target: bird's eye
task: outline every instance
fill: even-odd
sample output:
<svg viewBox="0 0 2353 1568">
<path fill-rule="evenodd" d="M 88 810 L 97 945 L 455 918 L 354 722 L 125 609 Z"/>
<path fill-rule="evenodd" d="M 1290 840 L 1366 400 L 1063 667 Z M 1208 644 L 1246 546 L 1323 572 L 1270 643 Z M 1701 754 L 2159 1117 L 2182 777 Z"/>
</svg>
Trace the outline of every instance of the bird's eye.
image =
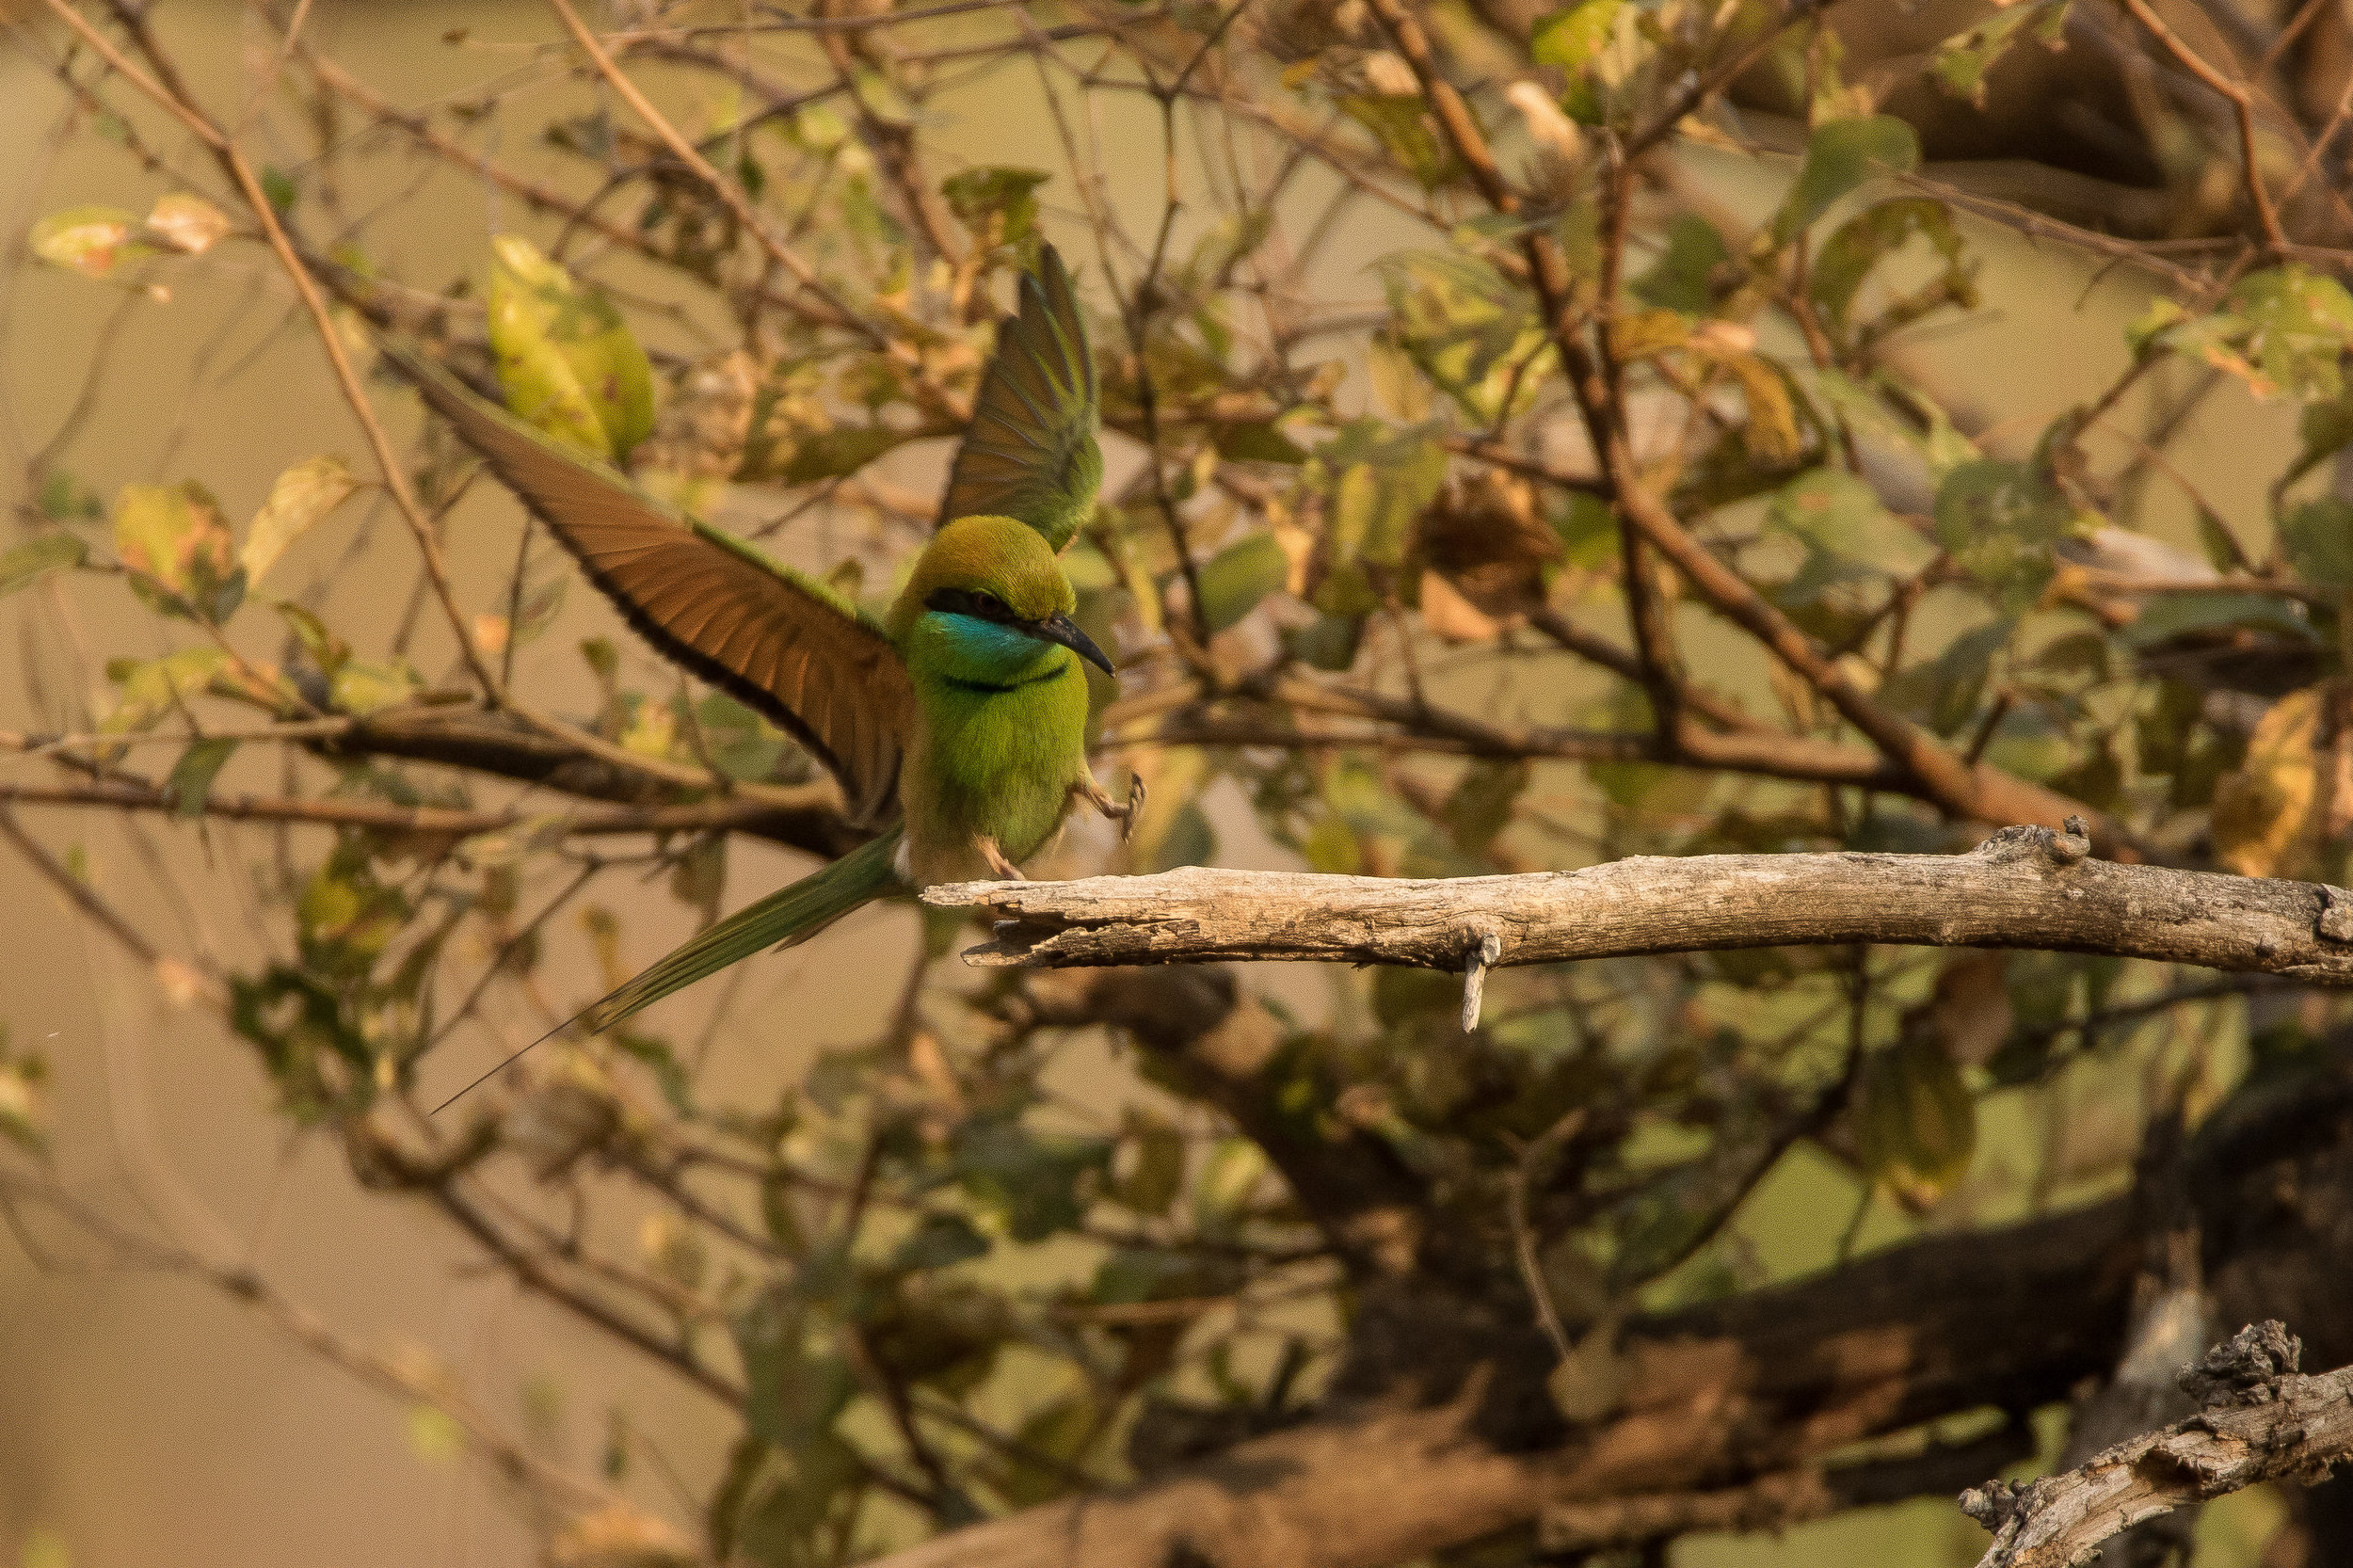
<svg viewBox="0 0 2353 1568">
<path fill-rule="evenodd" d="M 976 606 L 983 616 L 991 618 L 1010 618 L 1010 611 L 1003 601 L 993 595 L 985 593 L 975 594 Z"/>
</svg>

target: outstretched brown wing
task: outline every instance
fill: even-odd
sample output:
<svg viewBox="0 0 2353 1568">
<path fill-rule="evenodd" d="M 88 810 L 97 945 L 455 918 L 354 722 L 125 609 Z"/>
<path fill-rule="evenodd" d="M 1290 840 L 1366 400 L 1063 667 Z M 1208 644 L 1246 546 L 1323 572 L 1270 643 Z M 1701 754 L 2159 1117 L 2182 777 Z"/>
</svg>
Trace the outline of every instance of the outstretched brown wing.
<svg viewBox="0 0 2353 1568">
<path fill-rule="evenodd" d="M 939 519 L 943 522 L 972 515 L 1007 516 L 1030 524 L 1059 552 L 1078 531 L 1092 508 L 1102 472 L 1096 370 L 1069 274 L 1052 246 L 1045 246 L 1036 271 L 1021 277 L 1019 312 L 1000 327 L 996 352 L 981 384 L 970 426 L 956 456 Z"/>
<path fill-rule="evenodd" d="M 912 729 L 914 696 L 904 663 L 881 628 L 824 585 L 776 563 L 725 532 L 672 515 L 607 465 L 576 455 L 474 394 L 437 363 L 407 344 L 386 342 L 385 356 L 579 561 L 592 582 L 657 650 L 761 712 L 800 742 L 839 778 L 855 822 L 872 824 L 896 814 L 898 775 Z"/>
</svg>

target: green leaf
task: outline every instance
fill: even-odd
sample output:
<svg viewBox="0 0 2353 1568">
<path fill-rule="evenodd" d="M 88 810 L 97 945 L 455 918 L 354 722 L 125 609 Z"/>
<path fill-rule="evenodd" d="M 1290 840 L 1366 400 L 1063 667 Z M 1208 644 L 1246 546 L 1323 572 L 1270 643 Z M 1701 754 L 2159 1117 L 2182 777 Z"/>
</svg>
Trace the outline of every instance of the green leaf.
<svg viewBox="0 0 2353 1568">
<path fill-rule="evenodd" d="M 51 571 L 80 567 L 87 560 L 88 547 L 80 537 L 67 533 L 51 533 L 33 537 L 0 553 L 0 598 L 27 586 Z"/>
<path fill-rule="evenodd" d="M 712 762 L 721 772 L 740 780 L 756 781 L 769 777 L 785 750 L 785 738 L 758 713 L 728 695 L 715 691 L 706 694 L 695 712 Z"/>
<path fill-rule="evenodd" d="M 1133 1164 L 1110 1187 L 1110 1195 L 1120 1205 L 1142 1216 L 1156 1217 L 1166 1213 L 1181 1187 L 1186 1162 L 1186 1142 L 1181 1130 L 1156 1113 L 1130 1107 L 1127 1113 L 1126 1134 L 1134 1150 Z"/>
<path fill-rule="evenodd" d="M 1876 492 L 1864 481 L 1841 469 L 1818 466 L 1790 481 L 1776 493 L 1766 510 L 1767 528 L 1790 534 L 1825 552 L 1853 560 L 1870 560 L 1886 513 Z"/>
<path fill-rule="evenodd" d="M 2335 399 L 2345 388 L 2339 360 L 2353 342 L 2353 297 L 2336 280 L 2294 264 L 2250 275 L 2232 289 L 2228 306 L 2250 328 L 2241 349 L 2260 370 L 2264 379 L 2299 399 Z"/>
<path fill-rule="evenodd" d="M 1372 133 L 1388 155 L 1416 178 L 1427 190 L 1433 190 L 1447 182 L 1455 168 L 1455 160 L 1430 123 L 1422 98 L 1417 94 L 1360 94 L 1338 97 L 1336 106 Z"/>
<path fill-rule="evenodd" d="M 343 663 L 330 680 L 331 703 L 341 712 L 360 716 L 411 700 L 424 682 L 405 662 L 379 664 L 352 659 Z"/>
<path fill-rule="evenodd" d="M 1220 424 L 1212 427 L 1212 439 L 1219 456 L 1230 461 L 1255 461 L 1294 465 L 1305 462 L 1308 454 L 1292 441 L 1273 421 L 1260 421 L 1239 424 Z"/>
<path fill-rule="evenodd" d="M 758 1295 L 734 1321 L 734 1334 L 746 1375 L 745 1421 L 750 1431 L 791 1453 L 827 1434 L 855 1390 L 855 1378 L 840 1358 L 809 1354 L 805 1313 L 781 1283 Z"/>
<path fill-rule="evenodd" d="M 1939 44 L 1928 72 L 1946 91 L 1984 107 L 1986 76 L 2004 55 L 2029 30 L 2043 44 L 2055 47 L 2060 43 L 2071 0 L 2036 0 L 2029 4 L 2013 4 Z"/>
<path fill-rule="evenodd" d="M 117 705 L 101 723 L 102 729 L 112 734 L 143 729 L 204 688 L 213 676 L 228 664 L 228 655 L 220 648 L 209 646 L 184 649 L 152 661 L 113 660 L 107 664 L 107 678 L 120 687 L 121 696 Z"/>
<path fill-rule="evenodd" d="M 1976 1105 L 1950 1055 L 1933 1039 L 1915 1036 L 1871 1056 L 1863 1067 L 1856 1135 L 1865 1166 L 1876 1175 L 1930 1197 L 1947 1188 L 1966 1171 L 1976 1146 Z"/>
<path fill-rule="evenodd" d="M 93 279 L 104 279 L 121 263 L 155 254 L 155 248 L 140 239 L 144 228 L 137 216 L 120 208 L 88 205 L 69 208 L 41 218 L 33 225 L 27 236 L 28 247 L 39 259 Z"/>
<path fill-rule="evenodd" d="M 952 213 L 975 238 L 986 244 L 1017 246 L 1031 238 L 1035 230 L 1038 204 L 1035 190 L 1053 177 L 1047 171 L 1010 166 L 990 166 L 967 170 L 945 179 L 939 187 Z"/>
<path fill-rule="evenodd" d="M 235 740 L 205 739 L 193 743 L 175 763 L 160 791 L 177 817 L 189 818 L 200 816 L 214 778 L 237 748 Z"/>
<path fill-rule="evenodd" d="M 334 511 L 358 487 L 342 457 L 321 455 L 283 470 L 274 483 L 269 497 L 249 526 L 240 558 L 249 588 L 258 584 L 289 544 Z"/>
<path fill-rule="evenodd" d="M 1732 260 L 1717 228 L 1693 214 L 1679 214 L 1669 228 L 1666 247 L 1653 265 L 1632 283 L 1631 291 L 1639 300 L 1654 307 L 1692 315 L 1705 315 L 1714 308 L 1716 297 L 1714 280 L 1718 269 Z"/>
<path fill-rule="evenodd" d="M 1173 814 L 1168 827 L 1153 845 L 1149 864 L 1153 871 L 1163 871 L 1190 865 L 1207 865 L 1215 861 L 1218 839 L 1207 817 L 1197 805 L 1189 801 Z"/>
<path fill-rule="evenodd" d="M 349 644 L 328 629 L 314 613 L 291 601 L 280 601 L 276 608 L 323 673 L 331 679 L 350 657 L 352 650 Z"/>
<path fill-rule="evenodd" d="M 1946 263 L 1946 280 L 1966 290 L 1972 274 L 1961 264 L 1961 242 L 1944 203 L 1926 198 L 1904 198 L 1875 204 L 1838 228 L 1821 247 L 1809 273 L 1809 290 L 1820 314 L 1834 328 L 1844 328 L 1855 293 L 1878 263 L 1899 250 L 1914 236 L 1925 237 Z"/>
<path fill-rule="evenodd" d="M 2300 641 L 2313 641 L 2315 635 L 2312 623 L 2275 595 L 2215 591 L 2155 595 L 2121 636 L 2135 648 L 2145 648 L 2188 632 L 2244 628 L 2276 633 Z"/>
<path fill-rule="evenodd" d="M 494 258 L 488 297 L 489 334 L 498 376 L 509 408 L 517 416 L 556 439 L 588 453 L 619 462 L 653 427 L 653 393 L 649 363 L 617 312 L 600 293 L 581 287 L 564 268 L 519 235 L 500 234 L 491 241 Z"/>
<path fill-rule="evenodd" d="M 985 1256 L 991 1250 L 989 1241 L 960 1214 L 926 1214 L 918 1227 L 894 1251 L 891 1267 L 902 1272 L 930 1272 Z"/>
<path fill-rule="evenodd" d="M 1937 657 L 1905 668 L 1882 689 L 1883 699 L 1900 711 L 1922 717 L 1934 732 L 1947 737 L 1956 734 L 1974 717 L 1995 656 L 2007 647 L 2014 627 L 2009 619 L 1998 619 L 1958 635 Z"/>
<path fill-rule="evenodd" d="M 1198 569 L 1203 618 L 1211 633 L 1225 631 L 1244 618 L 1267 595 L 1284 587 L 1289 569 L 1289 560 L 1271 533 L 1260 530 L 1228 546 Z"/>
<path fill-rule="evenodd" d="M 1773 221 L 1771 234 L 1775 246 L 1786 245 L 1839 200 L 1870 179 L 1886 172 L 1910 172 L 1919 165 L 1918 136 L 1907 122 L 1886 115 L 1831 120 L 1815 129 L 1801 170 Z"/>
<path fill-rule="evenodd" d="M 956 1130 L 952 1161 L 959 1180 L 973 1199 L 997 1214 L 1015 1241 L 1035 1242 L 1074 1227 L 1084 1212 L 1086 1196 L 1080 1190 L 1081 1179 L 1108 1162 L 1112 1144 L 1099 1139 L 1036 1133 L 1010 1118 L 968 1121 Z"/>
<path fill-rule="evenodd" d="M 1484 760 L 1473 762 L 1460 777 L 1445 802 L 1442 816 L 1458 847 L 1468 854 L 1483 853 L 1513 819 L 1518 800 L 1532 777 L 1531 766 L 1524 760 Z"/>
<path fill-rule="evenodd" d="M 1947 552 L 2008 610 L 2021 610 L 2038 597 L 2053 572 L 2051 547 L 2070 530 L 2074 509 L 2036 470 L 2025 464 L 1982 458 L 1952 469 L 1940 487 L 1934 504 L 1935 532 Z"/>
<path fill-rule="evenodd" d="M 1354 664 L 1364 625 L 1363 617 L 1321 615 L 1310 625 L 1283 632 L 1285 649 L 1312 668 L 1343 673 Z"/>
<path fill-rule="evenodd" d="M 1586 72 L 1611 40 L 1624 0 L 1583 0 L 1579 3 L 1537 22 L 1531 33 L 1530 56 L 1535 65 L 1558 67 L 1574 78 Z"/>
<path fill-rule="evenodd" d="M 2283 519 L 2280 526 L 2281 544 L 2289 565 L 2305 583 L 2334 587 L 2353 587 L 2353 503 L 2330 496 L 2304 504 Z M 0 570 L 0 584 L 4 584 L 5 572 Z"/>
<path fill-rule="evenodd" d="M 778 476 L 788 485 L 806 484 L 853 473 L 908 438 L 884 425 L 842 427 L 808 435 L 801 440 Z"/>
</svg>

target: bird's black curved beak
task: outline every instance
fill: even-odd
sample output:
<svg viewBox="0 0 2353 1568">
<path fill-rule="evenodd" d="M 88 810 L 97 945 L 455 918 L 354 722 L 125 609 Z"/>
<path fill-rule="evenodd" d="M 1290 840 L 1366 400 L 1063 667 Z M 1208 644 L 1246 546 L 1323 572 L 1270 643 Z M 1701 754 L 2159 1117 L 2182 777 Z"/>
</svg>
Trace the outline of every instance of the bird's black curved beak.
<svg viewBox="0 0 2353 1568">
<path fill-rule="evenodd" d="M 1066 647 L 1108 674 L 1116 674 L 1112 663 L 1095 642 L 1064 613 L 1057 612 L 1045 619 L 1028 624 L 1026 630 L 1036 637 Z"/>
</svg>

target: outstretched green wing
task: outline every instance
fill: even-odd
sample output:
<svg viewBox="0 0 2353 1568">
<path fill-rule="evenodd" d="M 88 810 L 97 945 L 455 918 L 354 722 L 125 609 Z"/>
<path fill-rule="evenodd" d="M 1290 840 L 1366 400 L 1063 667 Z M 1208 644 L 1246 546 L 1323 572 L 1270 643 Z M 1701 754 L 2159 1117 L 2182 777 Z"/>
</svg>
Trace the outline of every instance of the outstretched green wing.
<svg viewBox="0 0 2353 1568">
<path fill-rule="evenodd" d="M 1069 274 L 1052 246 L 1044 247 L 1037 270 L 1021 277 L 1019 312 L 1000 326 L 997 349 L 981 383 L 971 424 L 953 463 L 940 521 L 976 515 L 1009 516 L 1037 529 L 1059 552 L 1090 515 L 1102 472 L 1096 370 Z"/>
<path fill-rule="evenodd" d="M 905 665 L 882 629 L 824 585 L 773 561 L 724 531 L 674 516 L 606 464 L 572 453 L 475 394 L 411 345 L 386 340 L 383 353 L 580 562 L 590 580 L 657 650 L 769 717 L 808 749 L 840 780 L 854 822 L 872 825 L 896 814 L 898 776 L 913 728 L 914 696 Z"/>
</svg>

